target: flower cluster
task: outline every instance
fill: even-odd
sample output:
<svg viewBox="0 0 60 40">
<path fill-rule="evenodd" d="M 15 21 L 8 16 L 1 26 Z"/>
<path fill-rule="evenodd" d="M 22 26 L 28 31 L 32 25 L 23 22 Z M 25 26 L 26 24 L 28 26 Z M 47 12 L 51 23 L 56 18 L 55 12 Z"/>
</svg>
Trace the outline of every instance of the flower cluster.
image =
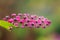
<svg viewBox="0 0 60 40">
<path fill-rule="evenodd" d="M 21 23 L 21 26 L 20 27 L 23 28 L 27 27 L 32 28 L 32 27 L 37 28 L 41 28 L 39 27 L 45 28 L 51 24 L 51 21 L 46 18 L 42 17 L 44 16 L 39 16 L 27 14 L 22 14 L 20 13 L 16 14 L 14 13 L 9 16 L 4 17 L 3 20 L 7 21 L 11 23 L 17 27 L 19 27 L 19 26 Z M 12 28 L 11 26 L 10 28 Z"/>
</svg>

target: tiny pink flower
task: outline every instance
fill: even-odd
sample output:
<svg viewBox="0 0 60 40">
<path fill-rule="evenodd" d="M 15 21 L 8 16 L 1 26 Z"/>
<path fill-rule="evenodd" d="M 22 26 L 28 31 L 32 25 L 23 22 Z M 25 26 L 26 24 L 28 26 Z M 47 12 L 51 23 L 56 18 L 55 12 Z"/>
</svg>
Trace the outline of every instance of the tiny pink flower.
<svg viewBox="0 0 60 40">
<path fill-rule="evenodd" d="M 7 21 L 11 23 L 15 21 L 11 18 L 12 19 L 10 19 Z"/>
<path fill-rule="evenodd" d="M 41 24 L 43 22 L 39 19 L 36 21 Z"/>
<path fill-rule="evenodd" d="M 25 20 L 29 18 L 26 16 L 23 17 L 24 21 Z"/>
<path fill-rule="evenodd" d="M 28 23 L 25 23 L 24 26 L 29 26 Z"/>
<path fill-rule="evenodd" d="M 29 14 L 25 14 L 27 13 L 23 14 L 23 16 L 29 16 Z"/>
<path fill-rule="evenodd" d="M 16 16 L 16 18 L 20 18 L 20 16 Z"/>
<path fill-rule="evenodd" d="M 26 19 L 25 23 L 26 22 L 27 23 L 31 22 L 30 19 Z"/>
<path fill-rule="evenodd" d="M 18 21 L 16 20 L 18 19 L 14 18 L 13 17 L 14 21 Z"/>
<path fill-rule="evenodd" d="M 20 16 L 16 16 L 16 19 L 19 23 L 20 20 Z"/>
<path fill-rule="evenodd" d="M 17 28 L 19 25 L 19 23 L 14 23 L 14 24 Z"/>
<path fill-rule="evenodd" d="M 2 19 L 6 21 L 6 18 L 4 18 Z"/>
<path fill-rule="evenodd" d="M 45 16 L 40 16 L 40 17 L 43 22 L 44 17 Z"/>
<path fill-rule="evenodd" d="M 7 16 L 4 18 L 8 19 L 11 17 Z"/>
<path fill-rule="evenodd" d="M 18 16 L 22 16 L 22 13 L 18 13 Z"/>
<path fill-rule="evenodd" d="M 46 26 L 44 25 L 42 25 L 42 28 L 46 28 Z"/>
<path fill-rule="evenodd" d="M 34 17 L 35 16 L 31 15 L 31 19 L 34 19 Z"/>
<path fill-rule="evenodd" d="M 49 20 L 47 20 L 47 25 L 50 25 L 51 23 L 51 21 Z"/>
<path fill-rule="evenodd" d="M 35 28 L 40 28 L 41 26 L 39 24 L 35 24 Z"/>
<path fill-rule="evenodd" d="M 14 13 L 12 14 L 10 15 L 12 16 L 16 16 L 16 14 Z"/>
<path fill-rule="evenodd" d="M 35 26 L 34 23 L 35 22 L 29 22 L 28 26 L 29 25 L 28 27 L 31 28 Z"/>
<path fill-rule="evenodd" d="M 24 24 L 25 20 L 23 19 L 21 19 L 20 22 L 22 24 Z"/>
</svg>

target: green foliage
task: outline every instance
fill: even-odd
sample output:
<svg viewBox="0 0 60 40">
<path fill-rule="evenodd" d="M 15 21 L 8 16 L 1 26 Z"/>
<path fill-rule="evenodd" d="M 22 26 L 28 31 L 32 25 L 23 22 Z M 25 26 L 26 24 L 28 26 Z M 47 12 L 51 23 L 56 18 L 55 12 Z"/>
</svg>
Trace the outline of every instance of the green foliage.
<svg viewBox="0 0 60 40">
<path fill-rule="evenodd" d="M 0 26 L 8 30 L 8 29 L 10 26 L 14 27 L 14 25 L 5 21 L 1 20 L 0 21 Z"/>
</svg>

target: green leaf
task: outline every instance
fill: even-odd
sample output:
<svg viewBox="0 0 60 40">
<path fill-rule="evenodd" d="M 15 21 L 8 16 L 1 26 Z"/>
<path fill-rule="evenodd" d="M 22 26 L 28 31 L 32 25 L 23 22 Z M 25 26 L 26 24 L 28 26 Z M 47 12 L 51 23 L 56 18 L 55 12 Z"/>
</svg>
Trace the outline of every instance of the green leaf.
<svg viewBox="0 0 60 40">
<path fill-rule="evenodd" d="M 0 26 L 8 30 L 8 29 L 10 26 L 14 27 L 14 25 L 6 21 L 0 20 Z"/>
</svg>

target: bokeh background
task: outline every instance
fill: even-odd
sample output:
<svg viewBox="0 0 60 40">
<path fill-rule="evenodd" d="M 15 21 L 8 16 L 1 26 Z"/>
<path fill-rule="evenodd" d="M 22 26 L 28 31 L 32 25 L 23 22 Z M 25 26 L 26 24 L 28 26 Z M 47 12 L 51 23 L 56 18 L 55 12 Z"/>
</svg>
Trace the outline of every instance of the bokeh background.
<svg viewBox="0 0 60 40">
<path fill-rule="evenodd" d="M 39 28 L 38 29 L 35 29 L 35 32 L 37 33 L 36 35 L 38 35 L 37 39 L 36 40 L 60 40 L 60 0 L 0 0 L 0 19 L 6 15 L 8 15 L 12 13 L 29 13 L 29 14 L 34 14 L 39 16 L 43 16 L 46 17 L 51 20 L 52 23 L 51 26 L 49 26 L 48 28 L 45 29 Z M 19 38 L 20 38 L 20 36 L 21 36 L 26 33 L 25 32 L 23 33 L 17 30 L 22 30 L 22 31 L 26 31 L 22 29 L 15 29 L 15 31 L 19 35 Z M 20 40 L 20 39 L 17 39 Z M 21 33 L 21 34 L 20 33 Z M 21 34 L 22 34 L 22 35 Z"/>
</svg>

